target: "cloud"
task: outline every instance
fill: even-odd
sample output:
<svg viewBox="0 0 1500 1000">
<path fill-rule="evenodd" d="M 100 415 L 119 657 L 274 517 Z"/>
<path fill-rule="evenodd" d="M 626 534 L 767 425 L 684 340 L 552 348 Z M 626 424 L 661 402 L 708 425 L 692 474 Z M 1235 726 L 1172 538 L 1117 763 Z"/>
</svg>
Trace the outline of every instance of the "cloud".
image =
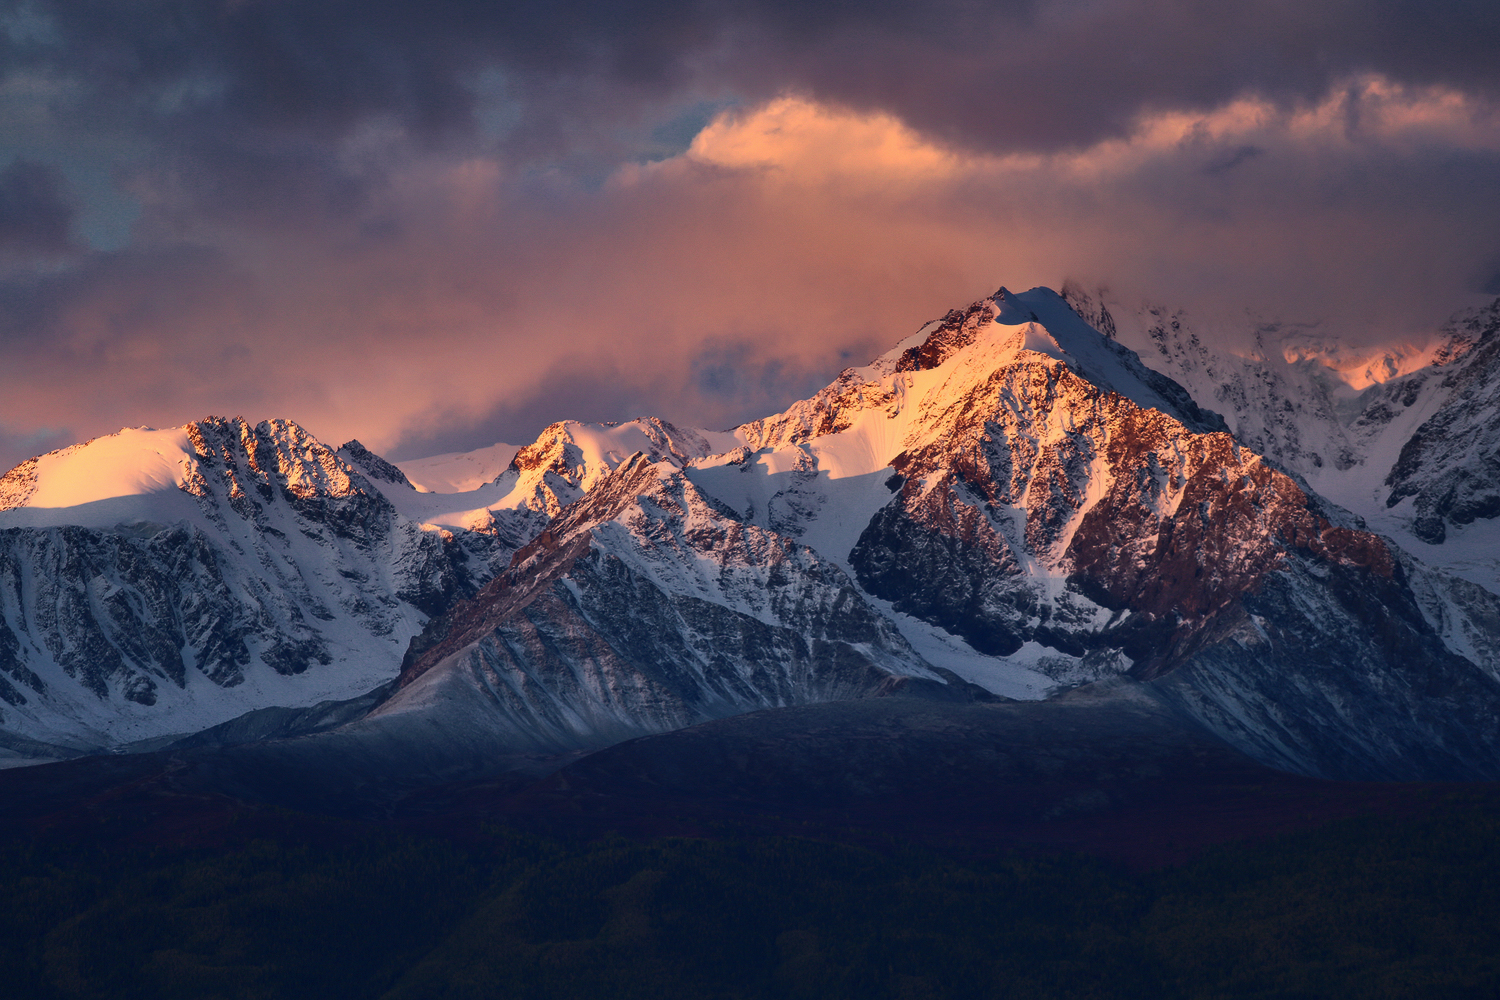
<svg viewBox="0 0 1500 1000">
<path fill-rule="evenodd" d="M 1233 338 L 1245 311 L 1326 325 L 1364 342 L 1411 334 L 1494 282 L 1500 251 L 1499 7 L 1477 0 L 1418 6 L 1399 0 L 1217 4 L 1202 0 L 934 0 L 933 4 L 700 0 L 492 2 L 202 0 L 27 0 L 0 17 L 0 163 L 0 253 L 0 420 L 23 435 L 43 426 L 100 434 L 124 424 L 173 424 L 214 412 L 293 416 L 324 436 L 412 452 L 527 437 L 552 418 L 662 416 L 719 425 L 763 414 L 1002 281 L 1016 287 L 1078 277 L 1195 308 Z M 107 216 L 121 235 L 78 249 L 71 233 Z"/>
<path fill-rule="evenodd" d="M 74 443 L 75 439 L 71 432 L 65 428 L 39 427 L 24 433 L 13 433 L 0 424 L 0 468 L 7 470 L 31 457 Z"/>
<path fill-rule="evenodd" d="M 331 442 L 353 437 L 403 456 L 528 438 L 555 418 L 625 419 L 649 413 L 687 424 L 722 426 L 768 413 L 884 349 L 931 318 L 1006 284 L 1018 288 L 1076 277 L 1195 309 L 1230 339 L 1249 330 L 1244 310 L 1325 327 L 1362 343 L 1431 328 L 1493 275 L 1500 249 L 1500 134 L 1480 103 L 1456 91 L 1367 77 L 1347 81 L 1323 101 L 1291 108 L 1248 96 L 1205 113 L 1171 112 L 1144 118 L 1129 135 L 1066 151 L 967 151 L 934 141 L 893 114 L 859 112 L 790 95 L 721 112 L 682 153 L 655 163 L 622 165 L 600 185 L 518 168 L 501 154 L 391 153 L 389 135 L 369 134 L 359 154 L 383 159 L 381 175 L 344 214 L 280 213 L 254 227 L 200 222 L 191 241 L 164 237 L 45 275 L 0 283 L 0 421 L 18 430 L 65 425 L 86 436 L 133 424 L 170 425 L 214 413 L 294 417 Z"/>
<path fill-rule="evenodd" d="M 640 177 L 712 167 L 753 174 L 762 190 L 800 204 L 786 215 L 848 213 L 838 225 L 859 234 L 857 244 L 897 256 L 910 249 L 1012 281 L 1058 282 L 1060 274 L 1089 274 L 1147 296 L 1167 297 L 1205 312 L 1255 310 L 1272 314 L 1336 320 L 1345 336 L 1366 342 L 1422 327 L 1479 290 L 1500 247 L 1500 129 L 1486 107 L 1444 87 L 1405 87 L 1375 76 L 1349 80 L 1322 102 L 1284 109 L 1266 98 L 1244 97 L 1207 113 L 1171 112 L 1144 119 L 1130 136 L 1054 153 L 974 153 L 933 144 L 891 114 L 850 114 L 789 97 L 713 124 L 681 160 L 637 171 Z"/>
<path fill-rule="evenodd" d="M 1206 173 L 1213 174 L 1219 174 L 1232 170 L 1250 160 L 1265 153 L 1263 148 L 1252 145 L 1244 145 L 1217 156 L 1203 168 Z"/>
<path fill-rule="evenodd" d="M 317 4 L 216 0 L 148 0 L 125 7 L 111 0 L 29 0 L 0 39 L 0 64 L 10 76 L 48 84 L 42 103 L 55 130 L 130 131 L 164 158 L 226 175 L 220 197 L 259 190 L 246 174 L 289 178 L 296 193 L 348 197 L 331 178 L 343 142 L 370 123 L 383 121 L 426 150 L 500 148 L 513 160 L 570 164 L 590 172 L 650 146 L 650 133 L 702 101 L 735 98 L 753 106 L 789 89 L 831 106 L 892 113 L 929 138 L 962 148 L 995 152 L 1075 149 L 1131 134 L 1142 116 L 1174 110 L 1204 112 L 1251 93 L 1285 106 L 1322 100 L 1340 81 L 1370 73 L 1409 86 L 1445 86 L 1488 101 L 1500 87 L 1500 11 L 1487 0 L 1416 5 L 1402 0 L 1328 0 L 1316 4 L 1255 0 L 1225 6 L 1216 0 L 940 0 L 928 3 L 761 0 L 562 0 L 498 3 L 475 0 L 326 0 Z"/>
<path fill-rule="evenodd" d="M 70 232 L 75 210 L 59 171 L 52 167 L 23 159 L 16 159 L 0 173 L 0 257 L 47 258 L 69 253 L 74 249 Z"/>
</svg>

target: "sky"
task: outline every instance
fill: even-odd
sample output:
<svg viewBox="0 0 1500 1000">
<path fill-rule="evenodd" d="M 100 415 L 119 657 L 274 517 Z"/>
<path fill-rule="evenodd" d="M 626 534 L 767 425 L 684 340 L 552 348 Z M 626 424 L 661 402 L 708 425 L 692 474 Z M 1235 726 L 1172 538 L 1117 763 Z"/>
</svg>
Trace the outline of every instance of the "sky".
<svg viewBox="0 0 1500 1000">
<path fill-rule="evenodd" d="M 780 409 L 946 312 L 996 290 L 1075 282 L 1186 311 L 1229 347 L 1261 320 L 1307 323 L 1358 345 L 1413 338 L 1500 289 L 1500 8 L 1493 0 L 1212 0 L 811 0 L 514 0 L 0 0 L 0 466 L 125 426 L 174 426 L 212 414 L 292 418 L 332 445 L 353 437 L 395 459 L 530 439 L 554 419 L 619 420 L 650 414 L 693 426 L 723 427 Z"/>
</svg>

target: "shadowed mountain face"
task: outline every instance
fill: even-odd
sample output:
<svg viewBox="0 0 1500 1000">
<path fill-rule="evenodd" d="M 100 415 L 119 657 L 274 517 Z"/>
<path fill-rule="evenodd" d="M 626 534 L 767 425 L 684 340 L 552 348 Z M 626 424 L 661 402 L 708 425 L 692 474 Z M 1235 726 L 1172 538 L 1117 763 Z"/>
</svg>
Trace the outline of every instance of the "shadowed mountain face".
<svg viewBox="0 0 1500 1000">
<path fill-rule="evenodd" d="M 1454 331 L 1457 337 L 1474 345 L 1444 371 L 1436 391 L 1443 393 L 1444 404 L 1420 424 L 1404 445 L 1383 484 L 1390 488 L 1384 504 L 1392 509 L 1411 499 L 1413 533 L 1426 542 L 1443 543 L 1450 528 L 1500 518 L 1500 430 L 1486 402 L 1500 394 L 1500 299 L 1488 308 L 1463 318 Z M 1403 388 L 1403 396 L 1419 393 L 1421 385 L 1414 380 Z"/>
<path fill-rule="evenodd" d="M 1221 411 L 1239 442 L 1301 477 L 1319 493 L 1343 505 L 1433 565 L 1450 567 L 1494 590 L 1500 587 L 1500 442 L 1494 412 L 1500 385 L 1500 301 L 1460 312 L 1417 342 L 1373 348 L 1346 346 L 1314 329 L 1260 323 L 1253 328 L 1252 344 L 1240 355 L 1213 349 L 1209 343 L 1226 340 L 1223 330 L 1206 330 L 1190 316 L 1155 305 L 1133 308 L 1069 286 L 1067 300 L 1101 330 L 1139 350 L 1148 363 L 1188 386 L 1200 404 Z"/>
<path fill-rule="evenodd" d="M 165 736 L 219 725 L 198 743 L 341 728 L 317 745 L 350 761 L 411 755 L 431 780 L 472 773 L 489 754 L 562 755 L 749 712 L 902 693 L 961 704 L 1046 698 L 1088 682 L 1121 683 L 1262 763 L 1314 776 L 1419 780 L 1500 776 L 1500 596 L 1468 581 L 1429 568 L 1232 435 L 1223 422 L 1048 290 L 1006 292 L 951 313 L 786 412 L 724 432 L 684 430 L 654 419 L 599 427 L 564 422 L 550 427 L 493 481 L 465 494 L 428 494 L 354 441 L 335 454 L 292 425 L 213 421 L 173 432 L 133 432 L 26 463 L 3 480 L 14 546 L 0 652 L 18 715 L 14 741 L 60 731 L 88 705 L 91 731 Z M 81 488 L 89 463 L 115 468 L 113 493 Z M 202 709 L 197 716 L 152 711 L 154 691 Z M 372 708 L 357 696 L 394 679 L 391 695 Z M 257 713 L 233 724 L 229 691 Z M 393 649 L 420 627 L 396 673 Z M 361 680 L 361 684 L 302 684 L 302 676 Z M 75 541 L 115 555 L 73 554 Z"/>
</svg>

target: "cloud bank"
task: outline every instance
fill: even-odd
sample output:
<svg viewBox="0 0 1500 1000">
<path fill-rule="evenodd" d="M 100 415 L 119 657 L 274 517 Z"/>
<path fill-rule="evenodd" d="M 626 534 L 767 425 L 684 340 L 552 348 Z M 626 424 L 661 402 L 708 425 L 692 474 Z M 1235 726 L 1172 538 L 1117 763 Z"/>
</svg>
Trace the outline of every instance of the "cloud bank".
<svg viewBox="0 0 1500 1000">
<path fill-rule="evenodd" d="M 1500 291 L 1500 119 L 1496 119 L 1500 17 L 1489 4 L 1242 4 L 1088 2 L 908 5 L 335 3 L 110 3 L 24 3 L 0 24 L 0 108 L 12 123 L 0 178 L 0 465 L 39 440 L 182 422 L 214 412 L 291 416 L 334 442 L 352 436 L 400 456 L 526 439 L 554 418 L 623 419 L 647 413 L 723 427 L 782 406 L 954 306 L 995 290 L 1078 278 L 1193 309 L 1233 340 L 1253 313 L 1311 322 L 1365 344 L 1425 330 L 1480 291 Z M 91 245 L 82 218 L 128 218 L 120 246 Z"/>
</svg>

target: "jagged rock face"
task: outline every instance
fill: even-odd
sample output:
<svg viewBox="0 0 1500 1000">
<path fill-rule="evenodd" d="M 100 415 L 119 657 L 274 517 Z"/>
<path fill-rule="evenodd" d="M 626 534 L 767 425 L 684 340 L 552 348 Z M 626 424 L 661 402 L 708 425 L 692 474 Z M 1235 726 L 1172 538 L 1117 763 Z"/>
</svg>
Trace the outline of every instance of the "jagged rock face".
<svg viewBox="0 0 1500 1000">
<path fill-rule="evenodd" d="M 1500 517 L 1500 442 L 1493 414 L 1500 387 L 1500 302 L 1456 315 L 1421 348 L 1349 360 L 1323 354 L 1274 328 L 1259 331 L 1249 356 L 1236 356 L 1209 348 L 1183 312 L 1145 306 L 1119 322 L 1098 297 L 1073 288 L 1069 299 L 1086 314 L 1108 316 L 1120 336 L 1190 389 L 1201 403 L 1224 412 L 1238 440 L 1402 541 L 1442 545 L 1454 528 Z M 1423 557 L 1447 565 L 1463 557 L 1423 551 Z M 1490 583 L 1500 585 L 1499 563 L 1483 574 Z"/>
<path fill-rule="evenodd" d="M 518 740 L 550 747 L 576 746 L 673 728 L 757 708 L 857 697 L 879 692 L 898 674 L 938 680 L 888 621 L 870 607 L 841 569 L 790 539 L 742 522 L 705 498 L 676 466 L 637 455 L 603 479 L 531 544 L 516 553 L 511 569 L 432 626 L 414 645 L 401 676 L 402 691 L 378 713 L 386 716 L 416 711 L 460 697 L 484 701 L 493 725 L 515 732 Z"/>
<path fill-rule="evenodd" d="M 223 511 L 227 507 L 255 526 L 258 541 L 277 534 L 267 515 L 280 502 L 292 509 L 302 536 L 324 547 L 340 577 L 360 584 L 363 571 L 341 563 L 359 561 L 370 563 L 387 578 L 394 597 L 429 615 L 445 609 L 463 591 L 466 580 L 443 551 L 443 538 L 399 521 L 390 503 L 329 449 L 289 421 L 265 421 L 252 429 L 246 422 L 212 419 L 187 426 L 198 459 L 181 488 L 197 497 L 208 520 L 227 526 Z M 371 614 L 372 607 L 356 599 L 351 607 L 356 614 Z M 387 622 L 372 618 L 370 630 L 380 635 Z M 384 555 L 395 547 L 402 557 L 385 565 Z"/>
<path fill-rule="evenodd" d="M 927 430 L 928 442 L 898 456 L 893 465 L 903 482 L 898 498 L 871 521 L 850 556 L 863 586 L 903 611 L 958 633 L 982 652 L 1010 655 L 1031 639 L 1079 656 L 1137 630 L 1161 640 L 1163 629 L 1149 623 L 1172 621 L 1181 629 L 1257 587 L 1294 549 L 1390 573 L 1391 556 L 1380 538 L 1331 524 L 1295 483 L 1223 433 L 1196 435 L 1165 414 L 1100 391 L 1058 362 L 1027 361 L 1013 365 L 949 406 L 959 416 Z M 1134 638 L 1124 647 L 1145 675 L 1172 669 L 1159 642 L 1148 649 Z M 1095 606 L 1133 613 L 1128 625 L 1101 630 Z M 1026 567 L 1039 563 L 1068 582 L 1061 592 Z"/>
<path fill-rule="evenodd" d="M 340 447 L 336 453 L 339 458 L 356 468 L 370 479 L 408 488 L 414 488 L 401 469 L 372 452 L 356 439 L 352 439 Z"/>
<path fill-rule="evenodd" d="M 191 648 L 195 668 L 214 683 L 230 688 L 241 683 L 251 658 L 247 638 L 262 639 L 261 661 L 282 673 L 296 673 L 332 658 L 298 606 L 269 591 L 258 595 L 264 603 L 253 609 L 236 598 L 225 581 L 209 540 L 200 529 L 185 526 L 168 528 L 144 539 L 71 527 L 45 530 L 12 529 L 4 532 L 0 566 L 7 605 L 16 609 L 7 670 L 37 696 L 46 697 L 47 686 L 21 652 L 21 637 L 37 645 L 69 677 L 102 700 L 115 691 L 142 705 L 155 705 L 159 682 L 185 686 L 187 669 L 182 650 Z M 264 627 L 276 611 L 282 619 L 280 631 Z M 5 699 L 13 705 L 28 704 L 26 696 L 16 693 Z"/>
<path fill-rule="evenodd" d="M 1002 294 L 952 313 L 863 369 L 851 369 L 816 397 L 736 430 L 721 455 L 626 459 L 557 517 L 480 596 L 434 624 L 414 646 L 387 714 L 482 703 L 493 723 L 554 746 L 676 726 L 731 711 L 879 691 L 900 675 L 961 686 L 960 677 L 1039 695 L 1079 681 L 1123 674 L 1262 760 L 1314 774 L 1373 777 L 1500 774 L 1500 737 L 1485 719 L 1499 703 L 1493 654 L 1500 640 L 1500 598 L 1420 566 L 1232 436 L 1162 376 L 1145 373 L 1132 353 L 1089 329 L 1051 293 Z"/>
<path fill-rule="evenodd" d="M 1500 770 L 1500 688 L 1493 659 L 1477 663 L 1451 649 L 1419 604 L 1410 574 L 1423 570 L 1398 565 L 1390 577 L 1342 563 L 1300 559 L 1267 576 L 1261 587 L 1210 620 L 1211 632 L 1199 635 L 1178 668 L 1151 683 L 1152 691 L 1260 760 L 1282 768 L 1323 777 L 1374 780 L 1492 779 Z M 1471 619 L 1494 616 L 1498 602 L 1483 590 Z M 1449 615 L 1463 604 L 1449 600 Z"/>
<path fill-rule="evenodd" d="M 1384 482 L 1390 489 L 1386 506 L 1393 508 L 1408 498 L 1414 498 L 1413 533 L 1428 543 L 1443 543 L 1449 526 L 1470 524 L 1476 520 L 1500 518 L 1500 425 L 1491 406 L 1500 396 L 1500 299 L 1487 309 L 1465 318 L 1463 333 L 1474 336 L 1474 345 L 1439 381 L 1447 397 L 1447 404 L 1422 423 L 1406 442 Z"/>
<path fill-rule="evenodd" d="M 1335 378 L 1314 365 L 1292 366 L 1282 362 L 1276 352 L 1261 344 L 1246 358 L 1209 348 L 1184 311 L 1146 305 L 1118 322 L 1102 301 L 1075 289 L 1069 299 L 1083 311 L 1108 316 L 1120 339 L 1138 350 L 1145 361 L 1180 382 L 1200 405 L 1223 414 L 1233 435 L 1244 445 L 1284 467 L 1306 475 L 1327 467 L 1346 469 L 1358 460 L 1357 447 L 1344 428 Z"/>
<path fill-rule="evenodd" d="M 689 431 L 652 418 L 617 425 L 553 424 L 494 481 L 465 494 L 421 494 L 355 441 L 334 454 L 291 424 L 211 420 L 150 441 L 150 457 L 120 497 L 60 504 L 63 457 L 45 456 L 0 480 L 0 612 L 0 694 L 7 727 L 45 703 L 103 706 L 134 719 L 202 690 L 247 691 L 308 705 L 307 682 L 356 661 L 375 664 L 367 689 L 395 674 L 393 655 L 426 613 L 436 615 L 406 649 L 395 694 L 360 724 L 361 739 L 414 739 L 424 732 L 499 734 L 516 749 L 587 747 L 750 709 L 907 691 L 936 697 L 1041 697 L 1093 680 L 1132 684 L 1269 764 L 1334 777 L 1497 777 L 1500 755 L 1500 595 L 1422 563 L 1317 492 L 1334 474 L 1384 478 L 1370 464 L 1394 439 L 1418 441 L 1392 511 L 1431 510 L 1449 522 L 1485 505 L 1483 488 L 1463 492 L 1461 470 L 1485 472 L 1461 446 L 1484 439 L 1487 423 L 1437 418 L 1466 398 L 1494 407 L 1485 330 L 1456 331 L 1442 364 L 1343 395 L 1309 375 L 1311 363 L 1236 367 L 1196 345 L 1185 323 L 1152 313 L 1145 343 L 1192 378 L 1228 390 L 1199 405 L 1182 385 L 1146 367 L 1126 345 L 1133 321 L 1078 293 L 1000 293 L 953 312 L 786 412 L 725 432 Z M 152 520 L 130 505 L 146 495 L 180 505 Z M 81 523 L 45 523 L 54 506 L 88 514 Z M 1279 404 L 1316 383 L 1305 412 Z M 1205 407 L 1228 402 L 1229 424 Z"/>
<path fill-rule="evenodd" d="M 128 432 L 31 461 L 8 476 L 12 504 L 0 518 L 0 696 L 6 703 L 0 723 L 9 732 L 84 748 L 191 731 L 267 705 L 356 696 L 395 674 L 402 650 L 425 616 L 439 612 L 489 578 L 488 565 L 467 549 L 403 519 L 365 478 L 295 424 L 211 418 L 172 432 Z M 112 448 L 134 462 L 132 448 L 156 456 L 171 479 L 142 492 L 133 484 L 90 486 L 87 474 L 108 465 Z M 52 507 L 57 493 L 82 489 L 86 504 Z"/>
<path fill-rule="evenodd" d="M 1083 676 L 1116 662 L 1178 700 L 1205 724 L 1263 759 L 1308 772 L 1373 777 L 1495 774 L 1500 755 L 1494 728 L 1483 720 L 1496 708 L 1493 645 L 1500 602 L 1491 593 L 1419 567 L 1226 433 L 1195 433 L 1167 414 L 1101 390 L 1061 360 L 1025 353 L 962 384 L 952 376 L 918 402 L 911 387 L 884 395 L 846 375 L 838 398 L 922 412 L 893 461 L 895 497 L 871 518 L 848 557 L 863 589 L 901 611 L 964 637 L 978 651 L 1006 657 L 1033 642 L 1082 659 Z M 982 311 L 972 308 L 943 325 L 948 342 L 905 352 L 913 370 L 962 363 Z M 856 426 L 848 412 L 823 418 L 821 427 Z"/>
<path fill-rule="evenodd" d="M 869 593 L 892 602 L 895 609 L 963 637 L 977 652 L 1002 657 L 1017 652 L 1036 631 L 1029 623 L 1041 620 L 1041 607 L 1034 589 L 1025 583 L 1020 563 L 1001 536 L 976 507 L 955 500 L 951 489 L 882 508 L 865 529 L 849 558 L 859 581 Z"/>
<path fill-rule="evenodd" d="M 1451 650 L 1439 633 L 1443 614 L 1487 635 L 1500 601 L 1478 588 L 1422 607 L 1406 569 L 1388 541 L 1361 529 L 1226 433 L 1195 434 L 1166 414 L 1096 388 L 1059 360 L 1025 353 L 961 391 L 945 382 L 893 463 L 898 493 L 867 525 L 849 557 L 863 588 L 903 612 L 960 635 L 979 652 L 1008 657 L 1030 641 L 1085 660 L 1129 663 L 1131 676 L 1152 682 L 1209 726 L 1264 760 L 1312 773 L 1390 777 L 1488 775 L 1500 765 L 1500 739 L 1488 716 L 1498 704 L 1494 662 Z M 1379 736 L 1363 731 L 1378 717 Z"/>
<path fill-rule="evenodd" d="M 860 697 L 877 692 L 891 677 L 852 637 L 879 631 L 874 615 L 846 614 L 864 629 L 827 627 L 805 634 L 806 620 L 771 623 L 708 599 L 666 592 L 618 558 L 592 548 L 570 564 L 564 579 L 554 581 L 426 676 L 419 675 L 381 711 L 387 714 L 430 703 L 424 680 L 451 685 L 457 676 L 493 705 L 493 726 L 513 731 L 524 742 L 554 748 L 595 744 L 630 735 L 663 731 L 759 708 Z"/>
<path fill-rule="evenodd" d="M 680 466 L 693 458 L 709 455 L 713 449 L 701 433 L 652 417 L 616 424 L 589 425 L 567 420 L 547 426 L 534 443 L 520 448 L 506 471 L 497 482 L 512 486 L 512 494 L 523 506 L 554 516 L 587 493 L 602 478 L 638 451 L 654 462 L 666 461 Z"/>
<path fill-rule="evenodd" d="M 0 732 L 86 749 L 194 731 L 251 710 L 357 697 L 395 677 L 404 648 L 425 619 L 474 594 L 567 503 L 580 498 L 639 446 L 670 464 L 708 451 L 702 436 L 654 419 L 602 427 L 565 423 L 549 428 L 481 499 L 453 503 L 499 502 L 461 515 L 462 527 L 426 523 L 428 512 L 449 509 L 443 497 L 418 494 L 401 471 L 354 440 L 335 453 L 292 422 L 210 418 L 174 431 L 129 431 L 24 463 L 0 481 Z"/>
</svg>

